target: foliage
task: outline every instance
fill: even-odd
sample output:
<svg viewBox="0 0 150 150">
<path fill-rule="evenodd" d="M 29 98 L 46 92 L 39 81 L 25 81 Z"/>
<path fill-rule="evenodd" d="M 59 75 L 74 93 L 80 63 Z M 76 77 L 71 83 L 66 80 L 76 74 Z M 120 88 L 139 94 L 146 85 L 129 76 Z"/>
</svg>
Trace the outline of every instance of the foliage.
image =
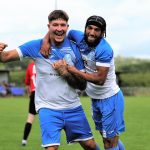
<svg viewBox="0 0 150 150">
<path fill-rule="evenodd" d="M 18 61 L 10 62 L 4 64 L 5 68 L 6 69 L 15 71 L 13 70 L 22 70 L 26 69 L 28 64 L 30 60 L 31 59 L 23 59 L 22 61 Z"/>
<path fill-rule="evenodd" d="M 115 59 L 116 71 L 119 72 L 120 72 L 121 86 L 127 86 L 132 87 L 139 86 L 150 87 L 150 60 L 144 59 L 128 58 L 117 56 Z"/>
<path fill-rule="evenodd" d="M 0 69 L 3 69 L 1 70 L 5 69 L 10 71 L 9 78 L 10 76 L 9 83 L 13 83 L 17 86 L 24 86 L 25 73 L 27 66 L 29 63 L 29 61 L 32 59 L 24 59 L 21 61 L 16 61 L 5 63 L 1 63 L 0 65 Z"/>
<path fill-rule="evenodd" d="M 131 87 L 134 86 L 139 86 L 150 87 L 150 60 L 146 59 L 140 59 L 128 57 L 124 57 L 118 56 L 115 58 L 116 71 L 120 73 L 121 85 L 122 87 L 127 86 Z M 10 70 L 10 82 L 15 82 L 17 86 L 18 85 L 24 85 L 24 82 L 25 70 L 28 64 L 30 59 L 24 59 L 23 61 L 9 62 L 11 63 L 2 64 L 1 62 L 0 67 L 0 69 L 6 69 Z"/>
<path fill-rule="evenodd" d="M 125 57 L 118 56 L 116 57 L 115 58 L 116 71 L 125 72 L 129 72 L 127 73 L 132 72 L 130 73 L 134 72 L 136 73 L 139 72 L 145 72 L 150 71 L 150 60 L 146 59 L 140 59 L 129 57 L 127 58 Z"/>
<path fill-rule="evenodd" d="M 150 72 L 139 72 L 137 73 L 123 73 L 120 75 L 121 81 L 121 86 L 126 87 L 124 86 L 131 87 L 140 87 L 138 86 L 149 87 L 150 85 Z"/>
<path fill-rule="evenodd" d="M 11 71 L 10 74 L 10 83 L 13 83 L 17 86 L 24 86 L 25 74 L 25 70 L 17 70 L 15 71 Z"/>
</svg>

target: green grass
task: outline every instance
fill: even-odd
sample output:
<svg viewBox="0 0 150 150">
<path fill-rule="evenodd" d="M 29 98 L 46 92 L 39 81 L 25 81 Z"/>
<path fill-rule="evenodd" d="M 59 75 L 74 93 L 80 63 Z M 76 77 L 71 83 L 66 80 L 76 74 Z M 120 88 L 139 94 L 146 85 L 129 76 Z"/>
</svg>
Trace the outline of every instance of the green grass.
<svg viewBox="0 0 150 150">
<path fill-rule="evenodd" d="M 10 97 L 6 98 L 0 98 L 0 150 L 13 150 L 43 150 L 43 148 L 41 148 L 41 141 L 39 123 L 38 118 L 37 116 L 33 125 L 31 133 L 28 140 L 28 145 L 25 147 L 21 147 L 21 141 L 23 133 L 23 130 L 27 115 L 28 107 L 28 97 Z M 125 116 L 126 128 L 126 132 L 121 135 L 121 139 L 125 145 L 126 149 L 127 150 L 150 150 L 150 146 L 149 142 L 150 132 L 149 128 L 150 126 L 150 120 L 148 116 L 149 116 L 150 112 L 150 98 L 148 97 L 125 97 Z M 85 111 L 92 129 L 95 138 L 97 142 L 100 146 L 101 150 L 105 150 L 101 147 L 103 147 L 101 136 L 99 135 L 98 131 L 95 131 L 93 121 L 91 117 L 91 112 L 90 101 L 88 97 L 82 97 L 81 100 Z M 66 143 L 64 131 L 62 134 L 60 150 L 80 150 L 82 149 L 78 144 L 68 145 Z"/>
</svg>

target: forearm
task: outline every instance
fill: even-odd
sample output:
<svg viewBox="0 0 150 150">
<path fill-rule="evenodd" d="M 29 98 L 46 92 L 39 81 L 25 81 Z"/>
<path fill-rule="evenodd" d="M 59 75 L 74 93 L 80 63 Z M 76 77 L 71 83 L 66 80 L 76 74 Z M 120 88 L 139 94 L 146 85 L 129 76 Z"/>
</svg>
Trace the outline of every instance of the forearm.
<svg viewBox="0 0 150 150">
<path fill-rule="evenodd" d="M 105 77 L 96 73 L 93 73 L 91 74 L 77 70 L 75 70 L 74 73 L 75 75 L 79 77 L 79 76 L 89 82 L 91 82 L 95 84 L 102 85 L 103 85 L 105 81 Z"/>
<path fill-rule="evenodd" d="M 0 58 L 0 62 L 3 62 L 4 63 L 9 61 L 9 56 L 7 52 L 3 51 L 2 53 L 1 51 Z"/>
<path fill-rule="evenodd" d="M 105 78 L 103 76 L 99 76 L 99 75 L 95 73 L 91 74 L 87 73 L 83 73 L 82 75 L 84 79 L 85 79 L 89 82 L 95 83 L 93 84 L 103 85 L 105 81 Z"/>
<path fill-rule="evenodd" d="M 64 77 L 63 75 L 63 77 L 71 87 L 75 88 L 73 89 L 85 90 L 86 86 L 86 80 L 81 77 L 78 77 L 68 72 Z"/>
<path fill-rule="evenodd" d="M 48 32 L 43 39 L 43 42 L 41 47 L 40 52 L 45 58 L 48 58 L 50 53 L 51 53 L 51 48 L 50 41 L 49 32 Z"/>
<path fill-rule="evenodd" d="M 11 50 L 9 51 L 4 51 L 0 53 L 0 62 L 4 62 L 5 63 L 6 62 L 15 61 L 20 59 L 17 51 L 15 50 Z"/>
<path fill-rule="evenodd" d="M 81 91 L 86 89 L 87 83 L 87 81 L 83 78 L 80 76 L 78 76 L 74 74 L 71 75 L 74 77 L 77 87 L 77 89 L 81 90 Z"/>
<path fill-rule="evenodd" d="M 86 86 L 86 80 L 81 77 L 75 76 L 77 75 L 72 74 L 69 72 L 68 71 L 66 66 L 62 66 L 58 68 L 57 71 L 59 74 L 59 75 L 63 77 L 72 88 L 81 90 L 85 90 Z"/>
</svg>

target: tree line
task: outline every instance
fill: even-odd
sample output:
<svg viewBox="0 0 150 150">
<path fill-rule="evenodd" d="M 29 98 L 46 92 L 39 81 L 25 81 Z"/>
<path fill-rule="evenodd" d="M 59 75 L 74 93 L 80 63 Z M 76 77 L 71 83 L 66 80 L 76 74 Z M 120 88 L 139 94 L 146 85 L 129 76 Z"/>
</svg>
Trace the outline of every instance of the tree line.
<svg viewBox="0 0 150 150">
<path fill-rule="evenodd" d="M 121 84 L 122 87 L 150 87 L 150 59 L 145 59 L 129 58 L 118 56 L 115 58 L 116 70 L 116 71 L 120 72 L 120 76 Z"/>
<path fill-rule="evenodd" d="M 150 59 L 142 59 L 127 57 L 118 56 L 116 57 L 115 58 L 116 72 L 119 73 L 120 83 L 122 87 L 144 87 L 150 87 Z M 22 61 L 18 61 L 4 64 L 2 62 L 0 65 L 0 69 L 6 69 L 10 70 L 10 82 L 13 82 L 17 84 L 15 85 L 23 86 L 24 84 L 25 73 L 27 66 L 29 62 L 29 59 L 26 59 Z"/>
</svg>

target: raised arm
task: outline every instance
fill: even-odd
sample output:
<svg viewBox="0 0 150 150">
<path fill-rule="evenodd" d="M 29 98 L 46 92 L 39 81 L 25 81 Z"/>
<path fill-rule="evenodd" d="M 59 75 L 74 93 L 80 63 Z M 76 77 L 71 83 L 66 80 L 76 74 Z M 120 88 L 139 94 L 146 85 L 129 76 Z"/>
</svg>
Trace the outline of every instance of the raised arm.
<svg viewBox="0 0 150 150">
<path fill-rule="evenodd" d="M 10 50 L 6 50 L 8 51 L 4 50 L 7 46 L 7 44 L 1 43 L 0 44 L 0 62 L 5 62 L 3 63 L 7 62 L 19 60 L 19 55 L 16 49 Z"/>
<path fill-rule="evenodd" d="M 49 58 L 48 57 L 51 52 L 51 48 L 50 41 L 49 32 L 47 32 L 47 33 L 43 39 L 43 41 L 40 52 L 45 58 Z M 78 43 L 81 41 L 84 35 L 83 32 L 76 30 L 70 30 L 68 34 L 68 37 L 69 39 Z"/>
</svg>

